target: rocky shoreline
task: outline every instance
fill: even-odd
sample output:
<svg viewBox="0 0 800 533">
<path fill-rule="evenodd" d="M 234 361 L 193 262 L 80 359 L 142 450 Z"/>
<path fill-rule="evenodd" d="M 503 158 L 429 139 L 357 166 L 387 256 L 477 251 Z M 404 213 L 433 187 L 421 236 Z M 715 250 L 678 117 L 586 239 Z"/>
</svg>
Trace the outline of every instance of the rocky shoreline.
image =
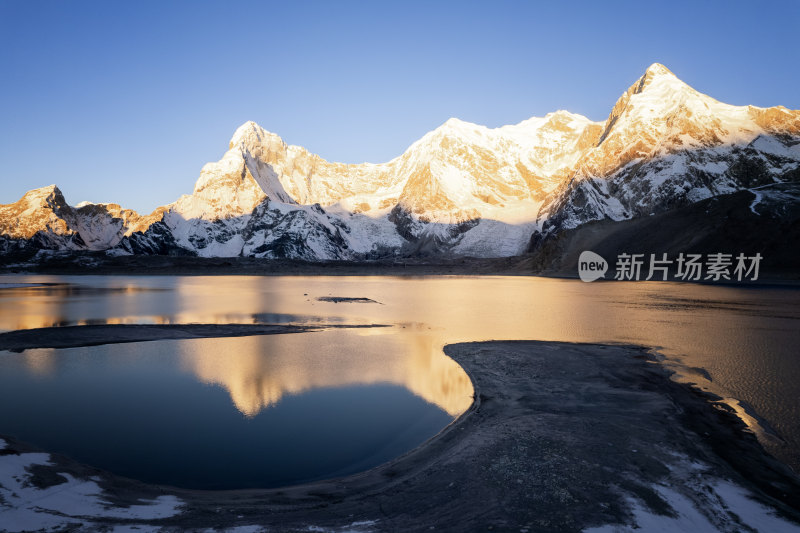
<svg viewBox="0 0 800 533">
<path fill-rule="evenodd" d="M 449 531 L 577 531 L 614 524 L 623 527 L 669 527 L 675 530 L 704 523 L 710 530 L 737 531 L 750 527 L 766 531 L 800 531 L 800 480 L 789 469 L 767 454 L 735 415 L 693 388 L 673 382 L 647 349 L 631 346 L 525 341 L 494 341 L 448 345 L 444 351 L 461 365 L 473 380 L 476 397 L 471 408 L 433 439 L 396 460 L 355 476 L 280 489 L 211 492 L 152 486 L 113 476 L 53 455 L 49 464 L 27 467 L 28 484 L 46 490 L 64 489 L 64 483 L 84 479 L 96 483 L 103 501 L 115 508 L 141 509 L 171 502 L 175 509 L 170 517 L 141 514 L 122 520 L 118 516 L 54 514 L 41 506 L 13 511 L 62 520 L 64 525 L 95 530 L 120 525 L 170 531 L 228 529 L 235 531 L 415 531 L 431 529 Z M 5 458 L 20 460 L 35 454 L 25 445 L 5 437 L 6 447 L 0 451 L 0 471 Z M 4 505 L 14 504 L 8 495 L 2 492 Z M 10 512 L 0 506 L 0 522 Z"/>
<path fill-rule="evenodd" d="M 0 272 L 6 275 L 69 275 L 204 276 L 398 276 L 402 277 L 448 275 L 459 276 L 538 276 L 555 278 L 578 279 L 577 269 L 563 267 L 551 268 L 543 262 L 539 254 L 527 254 L 519 256 L 497 258 L 441 257 L 390 258 L 366 261 L 308 261 L 289 259 L 270 259 L 246 257 L 210 258 L 191 256 L 111 256 L 95 252 L 59 253 L 33 261 L 28 258 L 8 256 L 0 259 Z M 799 287 L 798 269 L 792 261 L 784 269 L 768 268 L 762 269 L 757 280 L 685 281 L 692 283 L 708 283 L 716 285 Z M 614 274 L 613 267 L 603 281 L 613 281 Z"/>
</svg>

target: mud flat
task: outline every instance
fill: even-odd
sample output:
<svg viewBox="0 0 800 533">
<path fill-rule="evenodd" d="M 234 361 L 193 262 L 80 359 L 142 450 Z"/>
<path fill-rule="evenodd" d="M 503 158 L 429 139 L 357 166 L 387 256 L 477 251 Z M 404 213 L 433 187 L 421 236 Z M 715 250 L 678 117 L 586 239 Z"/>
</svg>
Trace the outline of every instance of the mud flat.
<svg viewBox="0 0 800 533">
<path fill-rule="evenodd" d="M 68 326 L 37 328 L 0 333 L 0 349 L 15 352 L 37 348 L 63 348 L 171 339 L 183 339 L 264 335 L 311 332 L 331 328 L 360 328 L 387 327 L 379 324 L 355 325 L 337 325 L 311 326 L 284 324 L 99 324 L 95 325 Z"/>
<path fill-rule="evenodd" d="M 674 382 L 644 347 L 525 341 L 509 342 L 496 341 L 448 345 L 444 351 L 462 365 L 473 381 L 476 397 L 470 409 L 433 439 L 396 460 L 360 474 L 345 478 L 273 490 L 206 492 L 152 486 L 111 476 L 60 457 L 34 453 L 23 444 L 7 438 L 0 456 L 0 483 L 31 492 L 15 500 L 8 486 L 0 490 L 0 522 L 9 527 L 11 518 L 29 524 L 65 524 L 94 529 L 117 524 L 178 530 L 241 527 L 240 531 L 423 531 L 576 531 L 612 525 L 681 531 L 800 531 L 800 481 L 789 469 L 765 453 L 756 440 L 728 410 L 692 388 Z M 78 480 L 96 485 L 94 494 L 108 505 L 102 513 L 76 515 L 34 493 L 52 491 L 67 495 Z M 11 481 L 5 460 L 27 465 L 22 475 Z M 126 515 L 109 516 L 110 509 L 135 509 Z"/>
</svg>

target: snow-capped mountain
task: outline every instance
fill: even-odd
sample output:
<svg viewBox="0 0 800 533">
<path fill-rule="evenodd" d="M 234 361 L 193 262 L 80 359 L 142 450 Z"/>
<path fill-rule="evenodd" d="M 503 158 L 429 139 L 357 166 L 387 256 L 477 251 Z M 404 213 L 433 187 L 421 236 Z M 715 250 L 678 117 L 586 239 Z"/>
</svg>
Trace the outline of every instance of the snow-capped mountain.
<svg viewBox="0 0 800 533">
<path fill-rule="evenodd" d="M 106 250 L 117 246 L 125 235 L 135 231 L 144 231 L 158 219 L 158 210 L 148 217 L 142 217 L 134 211 L 122 208 L 116 204 L 94 204 L 85 202 L 73 207 L 69 206 L 60 190 L 54 185 L 28 191 L 16 204 L 0 205 L 0 251 L 6 253 L 26 247 L 43 249 L 82 250 Z"/>
<path fill-rule="evenodd" d="M 724 104 L 698 92 L 681 81 L 662 65 L 655 64 L 620 97 L 604 125 L 602 134 L 595 145 L 581 154 L 568 179 L 549 195 L 539 213 L 542 238 L 589 221 L 605 219 L 622 220 L 661 212 L 711 197 L 773 183 L 800 180 L 800 111 L 792 111 L 780 106 L 766 109 L 749 106 L 738 107 Z"/>
<path fill-rule="evenodd" d="M 564 111 L 494 129 L 451 119 L 410 146 L 402 155 L 386 163 L 349 165 L 329 162 L 248 121 L 236 130 L 221 161 L 204 165 L 194 191 L 144 217 L 114 204 L 82 204 L 71 208 L 55 186 L 30 191 L 17 203 L 0 206 L 0 251 L 35 249 L 106 250 L 113 254 L 181 254 L 228 257 L 241 256 L 355 260 L 398 255 L 441 254 L 492 257 L 517 255 L 555 235 L 596 219 L 622 220 L 654 214 L 715 196 L 778 182 L 800 180 L 800 112 L 782 108 L 730 107 L 694 90 L 656 63 L 620 97 L 604 124 Z"/>
</svg>

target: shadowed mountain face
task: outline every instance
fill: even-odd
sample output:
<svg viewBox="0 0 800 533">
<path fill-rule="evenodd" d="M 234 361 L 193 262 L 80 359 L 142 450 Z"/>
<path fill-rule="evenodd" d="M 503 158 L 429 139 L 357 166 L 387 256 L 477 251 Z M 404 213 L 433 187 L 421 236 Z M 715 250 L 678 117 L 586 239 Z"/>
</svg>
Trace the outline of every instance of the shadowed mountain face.
<svg viewBox="0 0 800 533">
<path fill-rule="evenodd" d="M 800 183 L 781 183 L 716 196 L 649 216 L 616 221 L 607 219 L 588 222 L 573 229 L 565 229 L 549 239 L 541 239 L 539 234 L 535 235 L 532 252 L 519 259 L 518 270 L 525 270 L 560 276 L 575 276 L 578 271 L 579 256 L 585 250 L 591 250 L 610 262 L 611 272 L 604 275 L 606 279 L 614 279 L 615 259 L 626 253 L 642 254 L 646 258 L 662 258 L 663 254 L 674 260 L 680 254 L 729 254 L 733 258 L 740 253 L 750 257 L 760 254 L 763 259 L 760 265 L 761 276 L 773 279 L 797 279 L 800 272 L 800 196 Z M 649 274 L 645 268 L 642 280 Z M 673 275 L 677 272 L 673 269 L 669 271 Z"/>
<path fill-rule="evenodd" d="M 112 203 L 69 206 L 55 186 L 30 191 L 18 202 L 0 207 L 0 251 L 33 253 L 39 250 L 105 250 L 110 254 L 197 255 L 207 257 L 239 256 L 317 260 L 357 260 L 391 256 L 450 255 L 498 257 L 518 255 L 592 221 L 622 221 L 670 211 L 714 197 L 774 184 L 800 181 L 800 112 L 782 108 L 735 107 L 719 102 L 690 88 L 659 63 L 654 65 L 622 95 L 603 124 L 563 111 L 494 129 L 451 119 L 409 147 L 402 155 L 386 163 L 350 165 L 326 161 L 301 147 L 286 145 L 280 137 L 249 121 L 237 129 L 222 160 L 204 166 L 192 193 L 143 217 Z M 797 202 L 795 195 L 783 197 L 789 205 Z"/>
</svg>

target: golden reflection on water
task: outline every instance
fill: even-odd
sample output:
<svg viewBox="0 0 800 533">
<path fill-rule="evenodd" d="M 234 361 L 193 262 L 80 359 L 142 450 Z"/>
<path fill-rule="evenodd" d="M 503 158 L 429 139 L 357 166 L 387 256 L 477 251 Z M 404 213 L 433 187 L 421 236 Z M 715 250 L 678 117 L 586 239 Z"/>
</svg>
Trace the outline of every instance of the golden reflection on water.
<svg viewBox="0 0 800 533">
<path fill-rule="evenodd" d="M 26 367 L 33 374 L 41 377 L 52 375 L 56 369 L 57 350 L 49 348 L 41 349 L 27 350 L 23 352 L 22 356 L 24 360 Z"/>
<path fill-rule="evenodd" d="M 262 410 L 278 403 L 282 398 L 314 389 L 360 385 L 387 384 L 404 386 L 416 395 L 455 416 L 466 410 L 472 402 L 473 389 L 470 380 L 461 367 L 444 355 L 433 337 L 425 333 L 383 334 L 383 328 L 368 330 L 330 330 L 313 333 L 247 337 L 181 342 L 179 355 L 182 367 L 193 374 L 202 382 L 222 386 L 227 390 L 236 408 L 247 416 L 254 416 Z"/>
<path fill-rule="evenodd" d="M 45 314 L 25 314 L 24 309 L 11 316 L 3 317 L 0 311 L 0 322 L 3 326 L 0 330 L 12 331 L 16 330 L 72 326 L 105 325 L 127 325 L 146 324 L 159 325 L 182 324 L 250 324 L 263 323 L 265 318 L 258 315 L 236 314 L 227 314 L 223 315 L 216 313 L 182 312 L 172 316 L 146 315 L 111 316 L 103 318 L 90 318 L 70 320 L 64 317 L 56 317 Z"/>
</svg>

